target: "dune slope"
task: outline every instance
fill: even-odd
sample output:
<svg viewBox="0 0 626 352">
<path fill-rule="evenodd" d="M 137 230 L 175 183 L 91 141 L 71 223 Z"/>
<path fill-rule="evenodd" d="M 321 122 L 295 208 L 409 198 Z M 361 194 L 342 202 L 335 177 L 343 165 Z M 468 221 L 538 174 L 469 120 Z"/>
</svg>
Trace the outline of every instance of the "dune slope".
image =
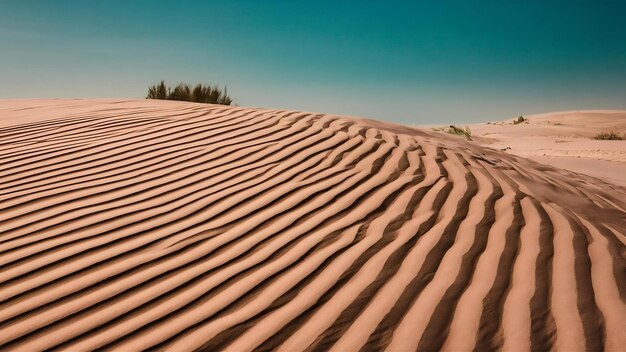
<svg viewBox="0 0 626 352">
<path fill-rule="evenodd" d="M 32 101 L 0 101 L 0 350 L 138 350 L 142 349 L 203 350 L 455 350 L 548 350 L 618 350 L 624 346 L 625 298 L 626 189 L 472 144 L 457 138 L 375 121 L 310 113 L 158 101 Z"/>
</svg>

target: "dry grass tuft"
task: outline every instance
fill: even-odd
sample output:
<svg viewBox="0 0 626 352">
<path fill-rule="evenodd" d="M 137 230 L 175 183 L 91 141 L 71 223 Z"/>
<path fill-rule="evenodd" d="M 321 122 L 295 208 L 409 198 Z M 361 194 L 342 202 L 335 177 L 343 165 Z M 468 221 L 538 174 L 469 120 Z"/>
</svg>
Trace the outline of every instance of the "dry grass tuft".
<svg viewBox="0 0 626 352">
<path fill-rule="evenodd" d="M 601 132 L 594 137 L 595 140 L 624 140 L 624 136 L 621 135 L 615 132 Z"/>
</svg>

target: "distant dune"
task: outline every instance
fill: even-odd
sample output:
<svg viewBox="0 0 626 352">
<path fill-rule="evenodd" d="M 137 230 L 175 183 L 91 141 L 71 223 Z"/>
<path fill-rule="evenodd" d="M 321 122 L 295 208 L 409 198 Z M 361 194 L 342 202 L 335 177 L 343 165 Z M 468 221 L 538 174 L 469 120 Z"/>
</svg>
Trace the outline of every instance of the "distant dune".
<svg viewBox="0 0 626 352">
<path fill-rule="evenodd" d="M 0 349 L 41 350 L 235 350 L 448 350 L 622 350 L 626 344 L 626 188 L 470 143 L 458 137 L 376 121 L 310 113 L 163 101 L 14 100 L 0 103 Z"/>
<path fill-rule="evenodd" d="M 621 186 L 626 187 L 626 141 L 594 140 L 595 136 L 603 132 L 613 132 L 619 135 L 626 136 L 626 111 L 604 110 L 594 111 L 568 111 L 526 116 L 529 121 L 525 123 L 514 125 L 512 120 L 472 125 L 473 137 L 476 142 L 498 149 L 506 149 L 510 153 L 526 157 L 541 163 L 590 175 Z"/>
</svg>

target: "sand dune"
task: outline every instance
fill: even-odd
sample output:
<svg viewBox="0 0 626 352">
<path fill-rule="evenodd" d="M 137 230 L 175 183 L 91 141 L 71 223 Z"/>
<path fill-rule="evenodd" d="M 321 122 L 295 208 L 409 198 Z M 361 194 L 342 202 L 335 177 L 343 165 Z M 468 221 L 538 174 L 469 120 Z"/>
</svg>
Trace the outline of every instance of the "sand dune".
<svg viewBox="0 0 626 352">
<path fill-rule="evenodd" d="M 593 140 L 594 136 L 602 132 L 612 132 L 622 135 L 626 135 L 626 111 L 602 110 L 595 111 L 575 111 L 557 112 L 527 116 L 529 122 L 516 125 L 512 124 L 512 119 L 503 122 L 476 124 L 471 126 L 474 141 L 496 149 L 506 149 L 510 153 L 528 158 L 541 163 L 596 177 L 626 188 L 626 140 Z"/>
<path fill-rule="evenodd" d="M 161 101 L 115 101 L 25 100 L 0 103 L 0 350 L 138 350 L 142 349 L 201 350 L 447 350 L 621 350 L 626 344 L 623 328 L 626 322 L 626 189 L 594 178 L 547 166 L 445 135 L 376 121 L 310 113 Z"/>
</svg>

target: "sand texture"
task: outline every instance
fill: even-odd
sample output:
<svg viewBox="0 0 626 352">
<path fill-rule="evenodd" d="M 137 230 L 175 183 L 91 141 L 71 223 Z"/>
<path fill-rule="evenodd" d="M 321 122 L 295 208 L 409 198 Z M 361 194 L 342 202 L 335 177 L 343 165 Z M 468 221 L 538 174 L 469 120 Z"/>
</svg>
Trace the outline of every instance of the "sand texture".
<svg viewBox="0 0 626 352">
<path fill-rule="evenodd" d="M 624 351 L 626 314 L 626 188 L 573 172 L 562 170 L 440 133 L 371 120 L 311 113 L 162 101 L 68 100 L 0 100 L 0 350 L 150 350 L 411 351 L 509 350 Z"/>
</svg>

